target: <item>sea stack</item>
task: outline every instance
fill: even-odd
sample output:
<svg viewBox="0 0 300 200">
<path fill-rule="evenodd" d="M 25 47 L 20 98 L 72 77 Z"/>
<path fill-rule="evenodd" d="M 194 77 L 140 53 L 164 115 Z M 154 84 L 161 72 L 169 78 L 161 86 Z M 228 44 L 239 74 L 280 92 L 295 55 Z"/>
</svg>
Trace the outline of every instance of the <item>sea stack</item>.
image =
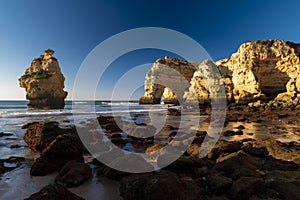
<svg viewBox="0 0 300 200">
<path fill-rule="evenodd" d="M 57 59 L 53 57 L 54 51 L 50 49 L 45 51 L 44 55 L 40 55 L 40 57 L 33 60 L 30 66 L 26 69 L 24 74 L 19 79 L 20 87 L 25 88 L 26 92 L 26 97 L 29 101 L 28 106 L 29 108 L 42 109 L 63 109 L 65 104 L 64 101 L 68 93 L 64 89 L 64 83 L 65 79 L 62 73 Z"/>
</svg>

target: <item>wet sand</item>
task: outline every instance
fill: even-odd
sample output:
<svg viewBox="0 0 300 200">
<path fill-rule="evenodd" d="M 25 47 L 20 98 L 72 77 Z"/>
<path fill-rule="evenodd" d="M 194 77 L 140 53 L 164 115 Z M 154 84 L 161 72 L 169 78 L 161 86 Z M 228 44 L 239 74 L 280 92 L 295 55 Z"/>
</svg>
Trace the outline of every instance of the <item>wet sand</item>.
<svg viewBox="0 0 300 200">
<path fill-rule="evenodd" d="M 28 197 L 32 194 L 38 192 L 42 188 L 52 182 L 53 182 L 57 174 L 58 173 L 54 173 L 46 176 L 30 176 L 30 167 L 27 163 L 21 167 L 7 173 L 2 176 L 2 180 L 0 180 L 0 199 L 3 200 L 20 200 Z M 77 195 L 89 200 L 103 199 L 104 200 L 114 200 L 119 199 L 119 186 L 117 182 L 102 177 L 98 178 L 94 172 L 94 175 L 92 179 L 90 179 L 81 185 L 77 187 L 73 188 L 69 188 L 70 191 Z"/>
</svg>

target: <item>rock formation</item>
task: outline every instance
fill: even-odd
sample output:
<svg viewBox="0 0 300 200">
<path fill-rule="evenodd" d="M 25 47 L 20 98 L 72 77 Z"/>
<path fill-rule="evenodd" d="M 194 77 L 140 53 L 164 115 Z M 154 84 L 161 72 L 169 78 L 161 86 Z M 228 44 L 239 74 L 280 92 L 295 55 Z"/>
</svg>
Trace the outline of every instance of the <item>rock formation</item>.
<svg viewBox="0 0 300 200">
<path fill-rule="evenodd" d="M 286 101 L 295 98 L 300 91 L 300 85 L 296 86 L 300 81 L 299 79 L 300 71 L 300 62 L 299 58 L 300 50 L 300 44 L 291 43 L 279 40 L 268 40 L 266 41 L 247 42 L 241 45 L 236 53 L 235 53 L 228 59 L 217 61 L 216 64 L 228 68 L 232 73 L 232 81 L 234 85 L 233 95 L 236 102 L 239 103 L 246 103 L 257 100 L 269 100 L 273 99 Z"/>
<path fill-rule="evenodd" d="M 145 88 L 145 92 L 144 96 L 140 98 L 139 102 L 142 104 L 156 104 L 160 103 L 162 95 L 164 98 L 164 103 L 177 103 L 177 96 L 182 97 L 183 95 L 183 91 L 189 88 L 179 88 L 179 85 L 176 84 L 180 82 L 190 81 L 193 75 L 196 70 L 195 64 L 188 62 L 184 60 L 173 58 L 167 56 L 163 59 L 158 59 L 153 65 L 150 71 L 146 74 Z M 178 90 L 175 95 L 176 92 L 173 90 Z"/>
<path fill-rule="evenodd" d="M 217 86 L 224 85 L 228 102 L 234 102 L 238 104 L 247 104 L 252 102 L 261 101 L 272 103 L 277 102 L 289 102 L 288 105 L 296 105 L 300 103 L 300 44 L 292 43 L 279 40 L 261 40 L 253 42 L 247 42 L 241 45 L 236 53 L 229 58 L 215 62 L 215 66 L 211 61 L 205 61 L 199 64 L 166 57 L 165 59 L 158 59 L 153 65 L 151 69 L 146 76 L 145 88 L 145 92 L 144 96 L 140 98 L 140 103 L 160 103 L 161 96 L 164 96 L 165 103 L 174 103 L 177 98 L 182 98 L 186 100 L 197 98 L 200 104 L 210 101 L 211 91 L 219 92 L 216 86 L 213 91 L 208 86 L 207 78 L 213 78 L 216 73 L 210 74 L 209 70 L 215 67 L 219 70 L 218 74 L 220 78 L 215 79 L 212 85 Z M 165 77 L 160 80 L 179 80 L 185 77 L 190 83 L 190 87 L 182 93 L 173 93 L 173 89 L 168 88 L 164 90 L 165 86 L 154 84 L 154 80 L 158 77 Z M 181 74 L 171 77 L 168 72 L 162 74 L 160 68 L 164 65 L 176 70 Z M 177 87 L 181 86 L 177 83 Z"/>
<path fill-rule="evenodd" d="M 232 97 L 233 85 L 230 76 L 226 74 L 218 71 L 223 71 L 227 69 L 222 69 L 214 64 L 212 61 L 206 60 L 202 62 L 197 66 L 198 69 L 194 72 L 193 77 L 190 82 L 190 87 L 188 91 L 184 95 L 185 100 L 198 100 L 199 104 L 204 104 L 209 103 L 211 98 L 218 98 L 218 94 L 221 98 L 221 92 L 224 96 L 226 91 L 227 100 L 231 102 L 233 95 Z"/>
<path fill-rule="evenodd" d="M 19 80 L 20 87 L 25 88 L 26 92 L 26 99 L 29 99 L 28 107 L 32 108 L 43 109 L 60 109 L 64 107 L 64 100 L 68 94 L 64 90 L 64 83 L 65 79 L 62 73 L 56 58 L 52 56 L 55 51 L 48 49 L 45 53 L 38 58 L 34 59 L 29 67 L 26 69 L 25 74 L 20 77 Z"/>
</svg>

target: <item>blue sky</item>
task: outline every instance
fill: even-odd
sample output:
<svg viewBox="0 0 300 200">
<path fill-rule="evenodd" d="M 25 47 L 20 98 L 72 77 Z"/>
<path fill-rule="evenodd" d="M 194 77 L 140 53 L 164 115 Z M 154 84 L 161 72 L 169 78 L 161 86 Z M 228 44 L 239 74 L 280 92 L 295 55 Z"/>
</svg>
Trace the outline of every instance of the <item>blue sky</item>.
<svg viewBox="0 0 300 200">
<path fill-rule="evenodd" d="M 239 1 L 154 1 L 129 1 L 116 0 L 96 1 L 57 0 L 45 1 L 30 0 L 22 1 L 14 0 L 6 1 L 2 0 L 0 4 L 0 92 L 0 99 L 25 99 L 24 89 L 19 88 L 17 80 L 29 65 L 32 59 L 39 56 L 46 49 L 50 48 L 56 51 L 55 55 L 59 60 L 63 72 L 66 78 L 66 90 L 71 92 L 76 74 L 82 62 L 91 50 L 104 40 L 120 32 L 139 27 L 162 27 L 176 30 L 189 36 L 201 44 L 214 60 L 228 57 L 235 52 L 240 44 L 246 41 L 252 41 L 260 39 L 279 39 L 300 42 L 300 28 L 299 24 L 300 14 L 300 1 L 279 1 L 273 0 L 255 1 L 251 0 Z M 147 49 L 143 52 L 137 51 L 122 57 L 112 64 L 111 69 L 107 71 L 102 89 L 99 89 L 96 96 L 100 99 L 108 99 L 112 87 L 121 75 L 132 67 L 141 64 L 154 62 L 158 57 L 169 55 L 168 52 Z M 118 98 L 123 98 L 121 92 Z M 123 90 L 124 94 L 129 91 Z"/>
</svg>

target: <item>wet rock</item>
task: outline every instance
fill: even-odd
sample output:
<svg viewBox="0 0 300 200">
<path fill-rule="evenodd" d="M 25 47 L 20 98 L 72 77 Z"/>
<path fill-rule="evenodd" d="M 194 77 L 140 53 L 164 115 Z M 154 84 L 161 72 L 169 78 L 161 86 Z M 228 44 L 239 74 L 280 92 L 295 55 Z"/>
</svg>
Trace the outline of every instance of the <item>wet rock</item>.
<svg viewBox="0 0 300 200">
<path fill-rule="evenodd" d="M 215 145 L 214 147 L 208 155 L 208 158 L 211 159 L 216 159 L 220 156 L 227 153 L 232 153 L 240 150 L 242 145 L 242 143 L 238 141 L 235 141 L 231 142 L 223 140 L 219 140 Z"/>
<path fill-rule="evenodd" d="M 265 143 L 267 149 L 269 153 L 269 155 L 273 156 L 274 158 L 288 161 L 292 161 L 298 164 L 300 164 L 300 149 L 299 149 L 289 146 L 288 145 L 275 140 L 269 139 L 270 140 L 266 140 Z"/>
<path fill-rule="evenodd" d="M 154 126 L 150 125 L 147 126 L 139 126 L 132 129 L 127 132 L 128 136 L 126 136 L 134 139 L 135 138 L 149 138 L 153 137 L 154 133 L 155 135 L 156 129 Z"/>
<path fill-rule="evenodd" d="M 201 145 L 193 144 L 191 145 L 190 145 L 186 151 L 186 153 L 190 156 L 198 156 L 200 151 Z"/>
<path fill-rule="evenodd" d="M 164 169 L 177 173 L 184 173 L 188 171 L 189 170 L 191 170 L 196 167 L 202 167 L 206 165 L 206 164 L 203 160 L 198 157 L 190 156 L 182 156 L 170 164 L 166 166 L 166 161 L 174 160 L 174 157 L 173 159 L 171 154 L 170 156 L 162 156 L 158 157 L 157 164 L 159 167 L 163 166 L 164 168 Z"/>
<path fill-rule="evenodd" d="M 298 165 L 295 163 L 291 161 L 288 161 L 276 159 L 270 156 L 265 159 L 264 158 L 263 168 L 261 169 L 266 170 L 282 170 L 289 171 L 294 170 L 298 168 Z"/>
<path fill-rule="evenodd" d="M 241 148 L 242 150 L 251 155 L 261 157 L 265 157 L 269 154 L 268 151 L 263 142 L 259 141 L 251 141 L 247 142 L 244 142 L 242 147 Z"/>
<path fill-rule="evenodd" d="M 41 176 L 49 174 L 53 172 L 61 170 L 61 169 L 67 162 L 71 160 L 75 160 L 79 162 L 83 162 L 84 161 L 83 156 L 83 150 L 81 144 L 81 143 L 76 136 L 68 135 L 59 135 L 47 148 L 43 150 L 40 156 L 35 162 L 32 166 L 30 171 L 31 175 L 37 176 Z"/>
<path fill-rule="evenodd" d="M 123 178 L 128 176 L 132 173 L 134 172 L 138 172 L 138 170 L 145 171 L 152 171 L 154 170 L 153 166 L 146 162 L 147 161 L 140 156 L 131 154 L 131 155 L 124 154 L 123 156 L 119 156 L 115 158 L 115 159 L 108 163 L 108 166 L 104 165 L 98 170 L 97 175 L 99 176 L 103 176 L 107 177 L 111 179 L 120 181 Z M 133 169 L 137 169 L 133 171 L 132 172 Z"/>
<path fill-rule="evenodd" d="M 181 116 L 181 111 L 179 109 L 173 108 L 168 108 L 167 113 L 167 115 L 177 116 Z"/>
<path fill-rule="evenodd" d="M 12 156 L 6 159 L 0 159 L 0 175 L 2 175 L 2 174 L 12 170 L 20 166 L 25 162 L 25 158 L 21 157 L 18 157 Z"/>
<path fill-rule="evenodd" d="M 26 129 L 30 126 L 34 124 L 38 124 L 41 122 L 34 121 L 32 122 L 30 122 L 26 124 L 22 125 L 21 129 Z"/>
<path fill-rule="evenodd" d="M 229 178 L 217 173 L 210 173 L 206 175 L 206 178 L 209 189 L 213 192 L 211 193 L 218 195 L 226 193 L 231 186 L 233 182 L 231 178 Z"/>
<path fill-rule="evenodd" d="M 110 135 L 109 138 L 114 139 L 121 139 L 122 138 L 122 134 L 118 133 L 117 133 Z"/>
<path fill-rule="evenodd" d="M 14 148 L 21 148 L 23 146 L 16 144 L 12 145 L 9 147 L 13 149 Z"/>
<path fill-rule="evenodd" d="M 232 130 L 227 130 L 223 132 L 222 135 L 227 136 L 228 136 L 243 135 L 243 131 L 241 130 L 234 131 Z"/>
<path fill-rule="evenodd" d="M 149 154 L 152 152 L 153 152 L 157 151 L 165 146 L 166 145 L 159 144 L 155 144 L 151 146 L 146 149 L 146 153 Z"/>
<path fill-rule="evenodd" d="M 262 165 L 262 161 L 257 158 L 250 155 L 241 150 L 240 151 L 226 155 L 226 156 L 218 158 L 215 167 L 218 171 L 223 171 L 230 175 L 231 174 L 237 169 L 235 168 L 240 168 L 242 167 L 254 170 L 261 169 Z"/>
<path fill-rule="evenodd" d="M 36 152 L 42 152 L 57 136 L 61 134 L 61 127 L 60 129 L 57 122 L 50 122 L 48 123 L 36 123 L 32 124 L 27 127 L 27 130 L 24 136 L 24 140 L 30 149 Z"/>
<path fill-rule="evenodd" d="M 265 184 L 262 178 L 250 177 L 243 177 L 239 179 L 232 184 L 229 194 L 230 198 L 231 198 L 235 200 L 241 200 L 250 199 L 251 196 L 260 193 L 264 188 Z"/>
<path fill-rule="evenodd" d="M 172 126 L 168 124 L 166 125 L 161 129 L 164 130 L 177 130 L 178 128 Z"/>
<path fill-rule="evenodd" d="M 242 125 L 238 125 L 240 126 L 235 127 L 235 129 L 242 130 L 246 128 Z"/>
<path fill-rule="evenodd" d="M 300 195 L 300 171 L 284 171 L 276 170 L 270 172 L 266 174 L 265 179 L 267 186 L 272 188 L 278 192 L 280 197 L 284 199 L 299 199 Z"/>
<path fill-rule="evenodd" d="M 173 173 L 168 171 L 163 170 L 159 172 L 154 172 L 143 174 L 135 174 L 125 178 L 121 181 L 120 192 L 122 197 L 126 200 L 134 200 L 138 199 L 149 200 L 162 200 L 171 199 L 184 200 L 195 199 L 197 196 L 200 188 L 196 184 L 191 183 L 194 187 L 189 186 L 191 190 L 185 191 L 184 186 L 177 175 Z"/>
<path fill-rule="evenodd" d="M 0 137 L 8 136 L 12 136 L 14 134 L 8 133 L 0 132 Z"/>
<path fill-rule="evenodd" d="M 86 164 L 72 160 L 73 161 L 70 161 L 62 168 L 57 176 L 56 175 L 55 182 L 57 183 L 64 184 L 68 187 L 76 187 L 80 185 L 87 180 L 92 176 L 92 172 L 90 167 Z"/>
<path fill-rule="evenodd" d="M 268 187 L 272 188 L 278 192 L 280 197 L 284 199 L 299 199 L 300 195 L 300 171 L 286 171 L 276 170 L 270 172 L 266 174 L 265 179 L 266 183 Z"/>
<path fill-rule="evenodd" d="M 128 176 L 132 174 L 130 173 L 129 173 L 117 170 L 105 165 L 102 165 L 97 172 L 97 176 L 103 176 L 109 178 L 113 180 L 115 180 L 119 181 L 123 179 L 123 178 Z"/>
<path fill-rule="evenodd" d="M 68 191 L 66 187 L 59 184 L 51 184 L 47 186 L 46 186 L 36 193 L 31 195 L 30 197 L 25 199 L 26 200 L 66 200 L 84 200 L 84 199 Z"/>
<path fill-rule="evenodd" d="M 262 176 L 258 171 L 251 169 L 243 167 L 237 167 L 232 174 L 231 177 L 233 180 L 237 180 L 242 177 L 256 177 L 260 178 Z"/>
</svg>

